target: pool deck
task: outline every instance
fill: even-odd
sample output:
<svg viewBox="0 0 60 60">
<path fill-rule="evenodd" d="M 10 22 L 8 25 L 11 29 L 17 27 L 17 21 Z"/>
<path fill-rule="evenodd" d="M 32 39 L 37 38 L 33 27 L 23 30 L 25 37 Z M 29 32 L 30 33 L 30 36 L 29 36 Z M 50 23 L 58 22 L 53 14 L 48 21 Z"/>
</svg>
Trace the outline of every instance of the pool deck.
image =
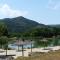
<svg viewBox="0 0 60 60">
<path fill-rule="evenodd" d="M 46 53 L 52 50 L 52 51 L 59 50 L 60 50 L 60 46 L 53 46 L 55 47 L 51 47 L 39 48 L 34 48 L 33 47 L 32 52 L 45 52 Z M 7 50 L 7 54 L 8 56 L 12 56 L 14 58 L 18 58 L 16 57 L 22 56 L 22 51 L 12 50 Z M 28 57 L 29 53 L 31 53 L 31 49 L 25 49 L 24 54 L 25 57 Z M 6 57 L 6 50 L 3 50 L 3 52 L 0 52 L 0 56 L 1 56 L 5 55 Z"/>
</svg>

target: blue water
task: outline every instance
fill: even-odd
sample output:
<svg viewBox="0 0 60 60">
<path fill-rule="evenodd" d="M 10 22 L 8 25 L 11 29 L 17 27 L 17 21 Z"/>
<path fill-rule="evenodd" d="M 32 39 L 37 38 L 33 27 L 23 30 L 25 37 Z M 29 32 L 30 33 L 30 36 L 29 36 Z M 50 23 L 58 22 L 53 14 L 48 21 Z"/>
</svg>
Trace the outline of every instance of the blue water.
<svg viewBox="0 0 60 60">
<path fill-rule="evenodd" d="M 13 44 L 9 44 L 8 47 L 12 49 L 18 49 L 18 46 Z M 27 44 L 22 47 L 26 48 L 31 48 L 31 44 Z M 21 46 L 19 46 L 19 49 L 21 49 Z M 33 45 L 32 46 L 33 48 Z"/>
</svg>

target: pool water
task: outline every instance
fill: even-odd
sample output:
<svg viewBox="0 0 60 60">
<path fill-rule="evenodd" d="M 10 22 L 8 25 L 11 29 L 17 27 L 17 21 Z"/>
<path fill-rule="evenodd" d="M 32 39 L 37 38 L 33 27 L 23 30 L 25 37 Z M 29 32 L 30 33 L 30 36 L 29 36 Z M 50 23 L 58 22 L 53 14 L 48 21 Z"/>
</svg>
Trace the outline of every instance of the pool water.
<svg viewBox="0 0 60 60">
<path fill-rule="evenodd" d="M 8 47 L 12 49 L 18 49 L 18 46 L 14 44 L 9 44 Z M 27 44 L 22 47 L 26 48 L 31 48 L 31 44 Z M 21 46 L 19 46 L 19 49 L 21 49 Z M 32 46 L 33 48 L 33 43 Z"/>
</svg>

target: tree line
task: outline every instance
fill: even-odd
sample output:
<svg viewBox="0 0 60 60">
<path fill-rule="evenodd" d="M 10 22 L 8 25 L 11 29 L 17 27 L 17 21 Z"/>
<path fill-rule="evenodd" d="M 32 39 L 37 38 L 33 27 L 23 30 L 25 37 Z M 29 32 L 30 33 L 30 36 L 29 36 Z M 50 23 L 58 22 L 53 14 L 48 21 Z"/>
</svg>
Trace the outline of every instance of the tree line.
<svg viewBox="0 0 60 60">
<path fill-rule="evenodd" d="M 28 32 L 23 33 L 23 36 L 26 37 L 44 37 L 48 38 L 54 36 L 60 35 L 60 28 L 56 28 L 55 27 L 51 28 L 36 28 Z"/>
</svg>

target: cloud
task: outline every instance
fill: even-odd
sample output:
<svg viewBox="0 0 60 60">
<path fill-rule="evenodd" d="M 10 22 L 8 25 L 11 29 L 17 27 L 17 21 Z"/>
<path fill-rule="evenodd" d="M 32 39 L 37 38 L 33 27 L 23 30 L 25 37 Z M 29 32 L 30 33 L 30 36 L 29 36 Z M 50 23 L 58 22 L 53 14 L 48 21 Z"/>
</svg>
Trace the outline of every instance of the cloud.
<svg viewBox="0 0 60 60">
<path fill-rule="evenodd" d="M 26 11 L 24 11 L 12 9 L 9 5 L 5 4 L 2 6 L 0 6 L 0 15 L 4 16 L 4 19 L 6 17 L 10 18 L 20 16 L 24 16 L 28 14 L 28 12 Z"/>
<path fill-rule="evenodd" d="M 48 0 L 48 8 L 55 10 L 56 10 L 60 9 L 60 0 Z"/>
</svg>

